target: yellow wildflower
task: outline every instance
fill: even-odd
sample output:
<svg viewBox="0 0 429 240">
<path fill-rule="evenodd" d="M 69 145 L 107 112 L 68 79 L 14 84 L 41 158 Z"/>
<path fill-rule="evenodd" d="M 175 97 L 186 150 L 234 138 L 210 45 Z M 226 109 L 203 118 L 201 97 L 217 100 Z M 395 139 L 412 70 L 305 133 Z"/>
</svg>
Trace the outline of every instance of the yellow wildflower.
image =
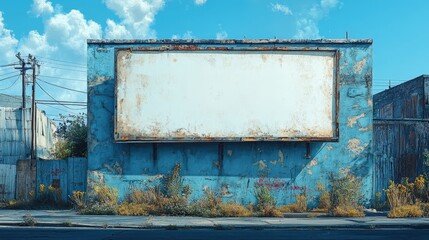
<svg viewBox="0 0 429 240">
<path fill-rule="evenodd" d="M 39 187 L 39 192 L 43 193 L 44 191 L 45 193 L 45 185 L 44 184 L 40 184 Z"/>
</svg>

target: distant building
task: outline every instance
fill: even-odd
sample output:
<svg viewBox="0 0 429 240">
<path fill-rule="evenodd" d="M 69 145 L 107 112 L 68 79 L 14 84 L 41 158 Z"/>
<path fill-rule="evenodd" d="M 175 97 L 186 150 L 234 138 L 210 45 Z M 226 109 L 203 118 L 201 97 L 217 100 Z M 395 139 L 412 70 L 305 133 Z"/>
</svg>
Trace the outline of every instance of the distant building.
<svg viewBox="0 0 429 240">
<path fill-rule="evenodd" d="M 16 165 L 18 160 L 22 160 L 29 159 L 31 154 L 31 108 L 21 109 L 22 103 L 19 96 L 13 96 L 2 94 L 0 96 L 0 198 L 10 199 L 15 198 Z M 43 111 L 37 110 L 36 119 L 36 150 L 38 158 L 51 158 L 50 151 L 54 143 L 54 134 L 56 130 L 55 123 L 48 118 Z M 27 98 L 27 106 L 31 106 L 31 102 Z"/>
<path fill-rule="evenodd" d="M 0 93 L 0 107 L 20 108 L 22 107 L 22 96 L 18 96 L 3 94 Z M 28 96 L 26 98 L 26 106 L 29 107 L 31 106 L 31 98 L 32 97 Z"/>
</svg>

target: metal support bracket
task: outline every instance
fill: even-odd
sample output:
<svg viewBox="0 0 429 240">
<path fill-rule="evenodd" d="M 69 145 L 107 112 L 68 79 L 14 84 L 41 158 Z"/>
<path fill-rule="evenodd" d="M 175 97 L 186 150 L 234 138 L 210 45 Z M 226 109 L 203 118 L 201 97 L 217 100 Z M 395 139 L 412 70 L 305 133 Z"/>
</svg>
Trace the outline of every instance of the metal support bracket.
<svg viewBox="0 0 429 240">
<path fill-rule="evenodd" d="M 305 157 L 306 159 L 310 159 L 311 157 L 311 144 L 310 142 L 306 142 L 306 152 Z"/>
</svg>

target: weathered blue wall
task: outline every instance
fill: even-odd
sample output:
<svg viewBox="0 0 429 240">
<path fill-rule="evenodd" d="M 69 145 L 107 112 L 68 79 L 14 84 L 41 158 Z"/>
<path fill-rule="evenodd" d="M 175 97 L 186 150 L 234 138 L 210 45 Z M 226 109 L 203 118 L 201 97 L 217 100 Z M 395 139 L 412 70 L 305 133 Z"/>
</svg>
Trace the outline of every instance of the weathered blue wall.
<svg viewBox="0 0 429 240">
<path fill-rule="evenodd" d="M 272 189 L 278 204 L 294 202 L 294 195 L 305 189 L 311 200 L 315 199 L 317 182 L 328 183 L 328 173 L 337 174 L 348 171 L 363 178 L 363 189 L 366 199 L 371 198 L 373 173 L 372 151 L 372 120 L 373 116 L 372 105 L 372 40 L 347 41 L 337 40 L 322 40 L 306 41 L 284 40 L 252 41 L 189 41 L 184 43 L 191 45 L 195 44 L 220 47 L 224 46 L 240 48 L 245 47 L 310 47 L 332 48 L 340 50 L 339 87 L 339 142 L 311 142 L 311 158 L 306 159 L 306 142 L 247 142 L 223 143 L 223 151 L 219 154 L 219 143 L 212 142 L 202 143 L 157 143 L 157 153 L 154 157 L 154 145 L 150 143 L 114 143 L 115 69 L 115 48 L 156 46 L 176 44 L 181 42 L 168 40 L 154 41 L 106 41 L 88 40 L 88 124 L 89 128 L 88 143 L 89 182 L 103 180 L 106 185 L 117 187 L 123 198 L 131 186 L 140 186 L 153 183 L 171 170 L 176 162 L 182 165 L 182 175 L 193 190 L 192 197 L 199 198 L 203 196 L 203 188 L 208 187 L 223 196 L 225 201 L 235 200 L 244 203 L 255 202 L 254 192 L 255 186 L 265 185 Z"/>
</svg>

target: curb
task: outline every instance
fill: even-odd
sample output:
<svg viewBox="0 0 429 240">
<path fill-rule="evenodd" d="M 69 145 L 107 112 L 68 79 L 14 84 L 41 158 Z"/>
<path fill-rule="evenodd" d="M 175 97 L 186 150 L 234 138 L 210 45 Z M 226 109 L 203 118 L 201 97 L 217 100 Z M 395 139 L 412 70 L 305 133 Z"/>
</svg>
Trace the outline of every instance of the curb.
<svg viewBox="0 0 429 240">
<path fill-rule="evenodd" d="M 39 227 L 80 228 L 122 229 L 128 229 L 157 230 L 161 229 L 168 230 L 200 230 L 204 229 L 223 230 L 310 230 L 335 230 L 358 229 L 364 229 L 366 230 L 371 229 L 375 230 L 380 229 L 429 229 L 429 224 L 424 223 L 420 224 L 355 224 L 333 225 L 284 225 L 280 226 L 272 225 L 226 225 L 200 226 L 184 225 L 178 226 L 174 225 L 142 226 L 107 225 L 72 223 L 68 226 L 63 223 L 45 222 L 39 222 L 33 226 L 28 226 L 24 225 L 20 222 L 2 222 L 0 226 L 21 227 Z"/>
</svg>

